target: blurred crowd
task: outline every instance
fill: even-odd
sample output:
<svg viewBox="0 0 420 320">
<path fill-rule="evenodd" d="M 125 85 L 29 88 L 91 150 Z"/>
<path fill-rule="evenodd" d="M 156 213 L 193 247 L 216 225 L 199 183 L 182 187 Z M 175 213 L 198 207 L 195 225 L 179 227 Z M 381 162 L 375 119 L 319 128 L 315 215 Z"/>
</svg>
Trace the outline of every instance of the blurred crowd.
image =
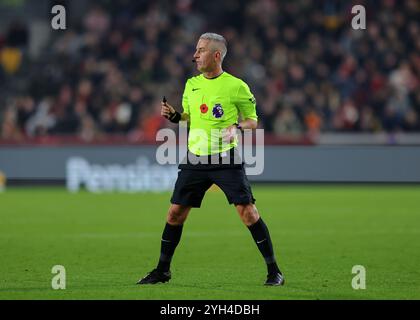
<svg viewBox="0 0 420 320">
<path fill-rule="evenodd" d="M 180 102 L 186 79 L 198 73 L 191 61 L 199 35 L 208 31 L 223 34 L 228 42 L 228 53 L 224 63 L 224 69 L 247 82 L 255 95 L 261 127 L 270 135 L 296 137 L 324 132 L 420 132 L 420 0 L 351 1 L 324 0 L 320 1 L 301 0 L 291 1 L 257 0 L 201 1 L 186 0 L 162 1 L 124 0 L 119 1 L 89 1 L 89 10 L 83 13 L 71 13 L 80 16 L 80 22 L 62 31 L 54 31 L 50 41 L 40 57 L 33 59 L 29 57 L 27 48 L 30 41 L 28 26 L 22 23 L 14 23 L 0 34 L 0 134 L 3 139 L 20 141 L 30 137 L 57 135 L 74 135 L 85 141 L 94 141 L 116 135 L 123 135 L 130 141 L 153 141 L 157 130 L 172 125 L 160 116 L 160 102 L 163 95 L 180 110 Z M 367 15 L 366 30 L 353 30 L 351 7 L 356 4 L 364 4 Z"/>
</svg>

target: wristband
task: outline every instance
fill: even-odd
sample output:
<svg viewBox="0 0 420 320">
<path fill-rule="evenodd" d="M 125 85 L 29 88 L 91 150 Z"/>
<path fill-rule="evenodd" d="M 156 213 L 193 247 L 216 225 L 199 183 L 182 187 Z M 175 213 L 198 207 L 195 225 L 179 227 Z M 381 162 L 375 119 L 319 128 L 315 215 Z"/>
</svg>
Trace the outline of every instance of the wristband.
<svg viewBox="0 0 420 320">
<path fill-rule="evenodd" d="M 169 122 L 170 121 L 173 123 L 179 123 L 179 122 L 181 119 L 181 114 L 179 112 L 175 111 L 169 118 Z"/>
<path fill-rule="evenodd" d="M 243 129 L 241 125 L 237 123 L 234 124 L 238 127 L 236 128 L 239 129 L 241 131 L 243 131 Z"/>
</svg>

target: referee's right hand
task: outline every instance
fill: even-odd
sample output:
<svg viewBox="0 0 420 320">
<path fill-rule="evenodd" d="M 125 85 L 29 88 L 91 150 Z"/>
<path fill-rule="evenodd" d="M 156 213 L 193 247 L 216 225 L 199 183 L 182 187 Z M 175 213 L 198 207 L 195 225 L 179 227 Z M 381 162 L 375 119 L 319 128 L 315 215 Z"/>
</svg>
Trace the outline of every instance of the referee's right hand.
<svg viewBox="0 0 420 320">
<path fill-rule="evenodd" d="M 161 115 L 166 118 L 169 119 L 170 116 L 174 113 L 175 113 L 175 109 L 169 104 L 166 102 L 161 102 Z"/>
</svg>

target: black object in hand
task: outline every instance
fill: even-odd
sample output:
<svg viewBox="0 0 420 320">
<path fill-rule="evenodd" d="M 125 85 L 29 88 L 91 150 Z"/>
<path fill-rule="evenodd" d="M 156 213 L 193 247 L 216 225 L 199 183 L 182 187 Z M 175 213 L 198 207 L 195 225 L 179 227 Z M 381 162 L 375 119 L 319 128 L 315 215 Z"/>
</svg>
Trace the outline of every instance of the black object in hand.
<svg viewBox="0 0 420 320">
<path fill-rule="evenodd" d="M 165 105 L 166 107 L 166 103 L 167 101 L 165 96 L 164 95 L 162 101 Z M 170 114 L 169 116 L 164 116 L 168 119 L 170 119 Z"/>
</svg>

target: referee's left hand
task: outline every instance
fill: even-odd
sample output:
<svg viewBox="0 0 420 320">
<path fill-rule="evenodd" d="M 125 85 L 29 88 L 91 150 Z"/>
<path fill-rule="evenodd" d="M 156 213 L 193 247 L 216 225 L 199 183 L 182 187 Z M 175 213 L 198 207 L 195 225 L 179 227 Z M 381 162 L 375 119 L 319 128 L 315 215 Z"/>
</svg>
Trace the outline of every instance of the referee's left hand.
<svg viewBox="0 0 420 320">
<path fill-rule="evenodd" d="M 229 143 L 233 142 L 237 134 L 237 127 L 236 125 L 232 125 L 222 130 L 222 137 L 223 141 Z"/>
</svg>

